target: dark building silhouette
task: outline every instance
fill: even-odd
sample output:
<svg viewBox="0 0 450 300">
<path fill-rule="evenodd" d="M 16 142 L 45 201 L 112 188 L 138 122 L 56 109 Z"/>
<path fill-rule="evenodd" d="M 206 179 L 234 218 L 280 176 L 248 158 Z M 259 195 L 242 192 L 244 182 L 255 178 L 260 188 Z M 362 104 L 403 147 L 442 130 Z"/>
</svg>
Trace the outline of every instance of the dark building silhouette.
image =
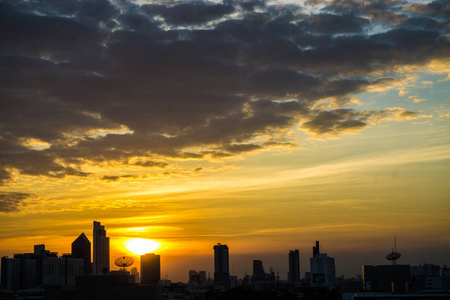
<svg viewBox="0 0 450 300">
<path fill-rule="evenodd" d="M 82 258 L 84 261 L 84 274 L 90 274 L 91 272 L 91 244 L 90 242 L 84 233 L 83 233 L 78 236 L 78 237 L 72 244 L 72 258 Z"/>
<path fill-rule="evenodd" d="M 134 268 L 131 268 L 130 273 L 131 275 L 135 276 L 135 283 L 140 283 L 140 273 L 138 272 L 136 267 L 132 267 Z"/>
<path fill-rule="evenodd" d="M 58 257 L 57 253 L 45 250 L 45 245 L 35 245 L 33 253 L 25 253 L 15 254 L 13 258 L 3 257 L 1 271 L 2 276 L 1 280 L 2 286 L 11 291 L 33 289 L 38 287 L 42 287 L 46 285 L 66 285 L 74 287 L 75 283 L 75 277 L 83 274 L 84 263 L 83 259 L 73 258 L 69 255 Z"/>
<path fill-rule="evenodd" d="M 289 283 L 294 284 L 295 284 L 299 283 L 300 279 L 300 267 L 299 254 L 299 250 L 295 249 L 297 250 L 290 250 L 289 253 L 289 266 L 288 279 Z"/>
<path fill-rule="evenodd" d="M 316 241 L 316 245 L 314 246 L 313 247 L 313 257 L 314 257 L 319 254 L 320 254 L 319 241 Z"/>
<path fill-rule="evenodd" d="M 223 245 L 219 243 L 213 247 L 214 251 L 214 285 L 225 285 L 225 288 L 229 283 L 230 276 L 229 269 L 229 250 L 227 245 Z"/>
<path fill-rule="evenodd" d="M 320 253 L 319 245 L 319 241 L 316 241 L 316 245 L 313 249 L 313 257 L 310 258 L 311 280 L 311 287 L 325 287 L 330 289 L 334 288 L 336 279 L 335 267 L 335 263 L 334 258 L 328 257 L 326 253 Z"/>
<path fill-rule="evenodd" d="M 410 265 L 379 265 L 377 266 L 365 265 L 362 267 L 363 277 L 363 287 L 365 291 L 399 292 L 406 292 L 408 284 L 411 282 L 411 270 Z"/>
<path fill-rule="evenodd" d="M 9 258 L 5 256 L 1 258 L 1 287 L 13 291 L 17 290 L 21 288 L 22 269 L 21 260 L 14 258 Z"/>
<path fill-rule="evenodd" d="M 93 230 L 93 274 L 100 274 L 108 272 L 110 269 L 110 259 L 109 248 L 110 244 L 109 241 L 109 237 L 106 237 L 106 232 L 105 227 L 98 222 L 94 221 Z"/>
<path fill-rule="evenodd" d="M 141 268 L 140 272 L 141 278 L 141 284 L 156 284 L 159 282 L 160 278 L 160 255 L 157 255 L 153 253 L 148 253 L 140 256 L 140 264 Z"/>
<path fill-rule="evenodd" d="M 423 265 L 415 266 L 411 266 L 411 275 L 414 276 L 421 275 L 419 276 L 424 276 L 424 278 L 433 277 L 439 277 L 440 275 L 440 267 L 439 265 L 429 264 L 425 264 Z"/>
<path fill-rule="evenodd" d="M 263 265 L 263 262 L 260 260 L 253 260 L 253 281 L 265 281 L 267 276 L 266 275 Z"/>
<path fill-rule="evenodd" d="M 207 285 L 206 271 L 202 271 L 190 270 L 189 273 L 189 283 L 198 287 L 203 287 Z"/>
</svg>

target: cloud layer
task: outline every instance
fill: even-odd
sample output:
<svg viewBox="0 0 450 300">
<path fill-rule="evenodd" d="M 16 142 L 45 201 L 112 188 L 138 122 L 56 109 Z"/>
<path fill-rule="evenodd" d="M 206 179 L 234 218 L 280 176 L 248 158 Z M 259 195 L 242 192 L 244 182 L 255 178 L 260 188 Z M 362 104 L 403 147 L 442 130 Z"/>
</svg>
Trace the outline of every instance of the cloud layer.
<svg viewBox="0 0 450 300">
<path fill-rule="evenodd" d="M 138 5 L 125 1 L 54 0 L 50 1 L 1 1 L 0 6 L 0 58 L 1 62 L 0 111 L 0 182 L 7 185 L 14 171 L 28 175 L 56 177 L 90 175 L 84 170 L 83 165 L 113 161 L 138 167 L 165 168 L 167 158 L 220 158 L 281 145 L 291 145 L 286 137 L 286 130 L 296 127 L 315 135 L 333 135 L 360 130 L 383 119 L 416 118 L 418 113 L 398 108 L 370 111 L 347 107 L 352 96 L 367 91 L 400 67 L 425 65 L 431 61 L 447 58 L 450 50 L 448 37 L 450 4 L 443 1 L 435 1 L 425 5 L 411 5 L 403 1 L 308 1 L 306 6 L 283 5 L 272 6 L 263 1 L 226 1 L 220 4 L 196 1 Z M 3 197 L 3 211 L 11 210 L 11 203 L 23 199 L 18 195 L 13 199 Z M 117 181 L 120 176 L 104 176 L 102 180 Z M 332 99 L 334 105 L 319 105 L 324 99 Z"/>
</svg>

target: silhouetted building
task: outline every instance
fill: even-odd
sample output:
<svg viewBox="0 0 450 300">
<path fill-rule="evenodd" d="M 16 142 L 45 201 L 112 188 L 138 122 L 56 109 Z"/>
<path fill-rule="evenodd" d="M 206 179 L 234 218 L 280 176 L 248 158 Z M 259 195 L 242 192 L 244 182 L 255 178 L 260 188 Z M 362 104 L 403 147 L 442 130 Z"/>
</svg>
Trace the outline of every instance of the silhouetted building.
<svg viewBox="0 0 450 300">
<path fill-rule="evenodd" d="M 81 233 L 75 240 L 72 244 L 72 257 L 75 258 L 79 258 L 83 259 L 84 263 L 84 274 L 90 274 L 91 272 L 91 244 L 90 242 L 84 233 Z"/>
<path fill-rule="evenodd" d="M 43 284 L 46 285 L 53 284 L 57 284 L 61 285 L 65 284 L 65 262 L 64 260 L 57 257 L 48 257 L 44 259 L 43 264 Z"/>
<path fill-rule="evenodd" d="M 316 245 L 313 249 L 313 256 L 310 260 L 311 275 L 311 287 L 322 287 L 333 288 L 335 284 L 336 277 L 335 270 L 335 265 L 334 258 L 328 257 L 326 253 L 320 253 L 319 247 L 319 243 L 320 242 L 316 241 Z"/>
<path fill-rule="evenodd" d="M 265 281 L 266 279 L 266 274 L 263 266 L 263 262 L 260 260 L 253 260 L 253 281 Z"/>
<path fill-rule="evenodd" d="M 189 283 L 195 286 L 200 287 L 206 286 L 207 284 L 206 272 L 204 271 L 189 270 Z"/>
<path fill-rule="evenodd" d="M 379 265 L 377 266 L 365 265 L 362 267 L 363 277 L 363 287 L 365 291 L 395 292 L 406 292 L 408 289 L 408 285 L 411 280 L 411 269 L 409 265 Z"/>
<path fill-rule="evenodd" d="M 45 255 L 50 253 L 50 251 L 49 250 L 45 250 L 45 246 L 44 244 L 40 244 L 38 245 L 34 245 L 34 254 L 36 255 L 45 256 Z"/>
<path fill-rule="evenodd" d="M 131 268 L 130 273 L 131 275 L 135 276 L 135 283 L 140 283 L 140 273 L 138 272 L 136 267 L 132 267 L 134 268 Z"/>
<path fill-rule="evenodd" d="M 53 253 L 45 249 L 45 245 L 36 245 L 33 253 L 27 253 L 15 254 L 13 258 L 2 257 L 1 281 L 3 286 L 12 291 L 19 290 L 25 290 L 32 289 L 46 285 L 64 285 L 75 286 L 75 277 L 83 274 L 84 263 L 83 259 L 72 258 L 69 254 L 62 257 L 57 257 L 57 253 Z"/>
<path fill-rule="evenodd" d="M 38 286 L 38 260 L 34 259 L 22 259 L 21 262 L 22 267 L 21 274 L 21 289 L 32 289 Z"/>
<path fill-rule="evenodd" d="M 214 284 L 217 288 L 220 284 L 223 288 L 228 288 L 230 275 L 229 270 L 229 250 L 227 245 L 223 245 L 219 243 L 213 247 L 214 251 Z"/>
<path fill-rule="evenodd" d="M 85 275 L 84 260 L 83 258 L 76 258 L 69 254 L 64 254 L 60 259 L 64 260 L 64 267 L 65 271 L 64 280 L 64 284 L 69 286 L 71 287 L 75 287 L 75 278 L 78 276 Z"/>
<path fill-rule="evenodd" d="M 194 284 L 198 284 L 199 280 L 199 276 L 198 271 L 194 270 L 190 270 L 189 273 L 189 278 L 188 283 Z"/>
<path fill-rule="evenodd" d="M 450 269 L 448 268 L 444 265 L 443 269 L 442 270 L 441 275 L 443 279 L 443 281 L 444 289 L 448 290 L 450 287 Z"/>
<path fill-rule="evenodd" d="M 299 250 L 295 249 L 297 250 L 289 250 L 289 264 L 288 279 L 289 283 L 294 284 L 295 284 L 299 283 L 300 279 L 300 269 L 299 254 Z"/>
<path fill-rule="evenodd" d="M 13 291 L 17 290 L 21 288 L 22 269 L 21 260 L 14 258 L 9 258 L 5 255 L 1 260 L 1 286 L 9 290 Z"/>
<path fill-rule="evenodd" d="M 140 268 L 141 276 L 141 284 L 156 284 L 159 282 L 160 278 L 160 255 L 157 255 L 153 253 L 148 253 L 140 256 L 140 262 L 141 270 Z"/>
<path fill-rule="evenodd" d="M 100 274 L 108 272 L 110 269 L 110 259 L 109 248 L 110 244 L 109 241 L 109 237 L 106 237 L 106 231 L 104 226 L 100 225 L 100 222 L 94 221 L 93 230 L 93 264 L 94 268 L 93 273 L 96 274 Z"/>
<path fill-rule="evenodd" d="M 433 277 L 439 277 L 440 275 L 440 267 L 439 265 L 429 264 L 425 264 L 423 265 L 415 266 L 411 266 L 411 275 L 414 276 L 421 275 L 419 276 L 424 276 L 424 278 Z"/>
<path fill-rule="evenodd" d="M 314 246 L 313 247 L 313 257 L 314 257 L 318 254 L 320 254 L 319 241 L 316 241 L 316 245 Z"/>
<path fill-rule="evenodd" d="M 43 286 L 44 283 L 43 278 L 44 274 L 43 270 L 44 266 L 44 262 L 46 258 L 57 258 L 58 253 L 45 250 L 45 245 L 41 244 L 42 245 L 34 245 L 34 253 L 26 253 L 14 254 L 14 258 L 21 260 L 21 267 L 22 271 L 21 278 L 21 289 L 31 289 L 39 286 Z"/>
</svg>

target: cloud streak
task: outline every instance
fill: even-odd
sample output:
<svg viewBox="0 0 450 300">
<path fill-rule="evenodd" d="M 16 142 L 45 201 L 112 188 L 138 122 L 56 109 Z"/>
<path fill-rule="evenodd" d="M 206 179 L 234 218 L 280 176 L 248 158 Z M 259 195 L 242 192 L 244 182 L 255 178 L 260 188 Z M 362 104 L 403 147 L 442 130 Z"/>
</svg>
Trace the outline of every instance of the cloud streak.
<svg viewBox="0 0 450 300">
<path fill-rule="evenodd" d="M 21 207 L 26 206 L 26 200 L 30 198 L 34 198 L 32 194 L 24 193 L 13 192 L 11 193 L 0 193 L 0 213 L 10 213 L 19 211 Z"/>
</svg>

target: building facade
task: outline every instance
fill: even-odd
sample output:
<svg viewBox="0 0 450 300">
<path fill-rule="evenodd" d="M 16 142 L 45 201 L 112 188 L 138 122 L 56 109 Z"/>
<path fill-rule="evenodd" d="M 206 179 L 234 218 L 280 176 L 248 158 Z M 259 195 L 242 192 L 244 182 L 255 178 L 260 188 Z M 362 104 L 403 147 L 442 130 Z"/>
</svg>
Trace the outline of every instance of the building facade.
<svg viewBox="0 0 450 300">
<path fill-rule="evenodd" d="M 257 281 L 265 281 L 267 277 L 263 266 L 263 262 L 260 260 L 253 260 L 253 278 L 252 278 L 254 282 Z"/>
<path fill-rule="evenodd" d="M 411 281 L 411 270 L 410 265 L 379 265 L 377 266 L 365 265 L 362 267 L 363 277 L 363 287 L 365 291 L 390 292 L 406 292 L 408 289 L 408 285 Z"/>
<path fill-rule="evenodd" d="M 81 233 L 77 238 L 72 244 L 71 246 L 72 254 L 72 258 L 79 258 L 83 259 L 84 263 L 84 268 L 83 275 L 91 274 L 91 243 L 84 233 Z"/>
<path fill-rule="evenodd" d="M 157 255 L 153 253 L 148 253 L 140 256 L 140 265 L 141 267 L 140 272 L 141 280 L 141 284 L 156 284 L 159 282 L 160 278 L 160 255 Z"/>
<path fill-rule="evenodd" d="M 297 250 L 289 250 L 289 263 L 288 280 L 290 284 L 295 284 L 299 283 L 300 279 L 300 267 L 299 254 L 299 250 L 295 249 Z"/>
<path fill-rule="evenodd" d="M 5 256 L 1 260 L 1 286 L 9 290 L 13 291 L 17 290 L 21 288 L 22 269 L 21 260 L 14 258 L 9 258 Z"/>
<path fill-rule="evenodd" d="M 334 288 L 336 279 L 335 264 L 334 258 L 328 257 L 326 253 L 320 253 L 319 245 L 319 241 L 316 241 L 316 245 L 313 249 L 313 257 L 310 258 L 310 265 L 311 287 L 319 287 Z"/>
<path fill-rule="evenodd" d="M 94 221 L 93 230 L 93 274 L 102 274 L 108 272 L 110 269 L 110 254 L 109 252 L 110 248 L 110 244 L 109 237 L 106 236 L 106 232 L 105 227 L 98 222 Z"/>
<path fill-rule="evenodd" d="M 223 245 L 219 243 L 213 247 L 214 251 L 214 284 L 225 284 L 225 285 L 229 284 L 230 273 L 229 272 L 229 249 L 227 245 Z"/>
<path fill-rule="evenodd" d="M 84 263 L 83 259 L 73 258 L 69 255 L 65 255 L 62 257 L 58 257 L 57 253 L 46 250 L 44 245 L 36 245 L 34 253 L 26 253 L 14 254 L 14 258 L 2 257 L 1 262 L 1 286 L 11 291 L 22 290 L 28 290 L 42 287 L 45 285 L 64 285 L 75 286 L 75 277 L 83 274 Z"/>
</svg>

